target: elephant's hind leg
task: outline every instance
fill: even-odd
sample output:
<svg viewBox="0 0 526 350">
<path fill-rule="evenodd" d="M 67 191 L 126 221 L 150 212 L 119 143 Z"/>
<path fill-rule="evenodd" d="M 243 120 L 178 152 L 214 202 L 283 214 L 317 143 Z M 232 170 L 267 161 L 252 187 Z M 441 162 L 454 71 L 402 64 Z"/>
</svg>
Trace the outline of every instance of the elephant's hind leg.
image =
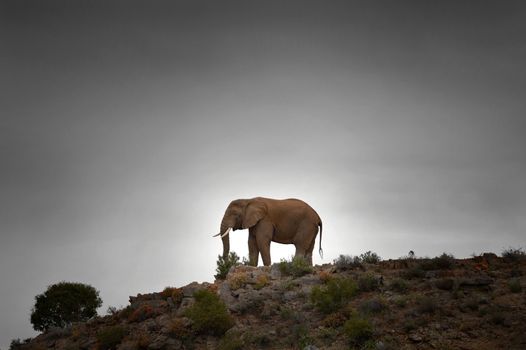
<svg viewBox="0 0 526 350">
<path fill-rule="evenodd" d="M 294 243 L 296 247 L 296 256 L 300 256 L 304 257 L 307 262 L 312 266 L 312 253 L 314 248 L 316 235 L 317 235 L 317 226 L 315 227 L 311 225 L 306 225 L 299 230 L 296 236 L 296 240 Z"/>
</svg>

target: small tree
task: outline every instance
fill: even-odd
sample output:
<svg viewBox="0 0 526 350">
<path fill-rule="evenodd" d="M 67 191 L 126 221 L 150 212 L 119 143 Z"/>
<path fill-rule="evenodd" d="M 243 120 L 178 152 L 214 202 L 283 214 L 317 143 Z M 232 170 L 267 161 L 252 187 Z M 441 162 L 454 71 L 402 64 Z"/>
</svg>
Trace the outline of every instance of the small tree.
<svg viewBox="0 0 526 350">
<path fill-rule="evenodd" d="M 217 274 L 215 276 L 216 279 L 225 279 L 231 267 L 240 265 L 239 260 L 239 256 L 234 252 L 230 252 L 228 256 L 225 258 L 219 254 L 218 257 L 216 270 Z"/>
<path fill-rule="evenodd" d="M 99 292 L 92 286 L 80 283 L 61 282 L 56 284 L 49 286 L 45 292 L 35 297 L 36 302 L 32 310 L 30 320 L 35 330 L 42 331 L 49 329 L 51 327 L 58 327 L 62 328 L 74 322 L 83 321 L 97 315 L 96 309 L 102 305 L 102 301 L 99 296 Z"/>
</svg>

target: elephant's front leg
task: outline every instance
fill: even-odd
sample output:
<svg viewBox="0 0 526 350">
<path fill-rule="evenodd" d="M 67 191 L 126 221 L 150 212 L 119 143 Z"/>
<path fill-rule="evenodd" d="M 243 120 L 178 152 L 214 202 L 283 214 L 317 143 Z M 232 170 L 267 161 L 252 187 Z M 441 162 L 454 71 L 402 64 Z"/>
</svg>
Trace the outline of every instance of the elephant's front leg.
<svg viewBox="0 0 526 350">
<path fill-rule="evenodd" d="M 257 248 L 261 255 L 263 262 L 264 266 L 268 266 L 271 264 L 270 249 L 270 242 L 271 242 L 274 230 L 273 224 L 264 220 L 260 220 L 258 224 L 253 227 L 253 236 L 255 237 Z"/>
<path fill-rule="evenodd" d="M 256 237 L 254 233 L 252 228 L 250 228 L 249 231 L 248 245 L 249 253 L 249 264 L 252 266 L 258 266 L 259 250 L 257 244 Z"/>
</svg>

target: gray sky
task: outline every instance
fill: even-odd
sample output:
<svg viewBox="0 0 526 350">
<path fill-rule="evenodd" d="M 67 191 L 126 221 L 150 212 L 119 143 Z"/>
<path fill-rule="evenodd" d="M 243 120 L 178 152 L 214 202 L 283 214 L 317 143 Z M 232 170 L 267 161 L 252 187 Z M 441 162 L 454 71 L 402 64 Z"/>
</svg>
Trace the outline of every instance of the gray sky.
<svg viewBox="0 0 526 350">
<path fill-rule="evenodd" d="M 526 5 L 520 1 L 412 1 L 320 1 L 238 2 L 196 1 L 178 2 L 86 1 L 1 1 L 0 13 L 0 295 L 0 347 L 6 350 L 11 339 L 33 336 L 28 317 L 35 297 L 51 284 L 64 280 L 88 283 L 98 288 L 105 303 L 101 313 L 109 306 L 127 306 L 128 296 L 198 281 L 212 281 L 218 254 L 222 251 L 220 240 L 211 238 L 218 230 L 222 215 L 230 200 L 258 196 L 304 199 L 316 209 L 324 221 L 324 261 L 315 255 L 315 263 L 330 262 L 340 254 L 359 254 L 371 249 L 384 258 L 398 258 L 413 249 L 419 256 L 435 256 L 445 251 L 460 256 L 524 246 L 526 201 Z M 231 239 L 232 249 L 246 257 L 247 231 L 236 231 Z M 272 261 L 292 256 L 294 246 L 272 245 Z"/>
</svg>

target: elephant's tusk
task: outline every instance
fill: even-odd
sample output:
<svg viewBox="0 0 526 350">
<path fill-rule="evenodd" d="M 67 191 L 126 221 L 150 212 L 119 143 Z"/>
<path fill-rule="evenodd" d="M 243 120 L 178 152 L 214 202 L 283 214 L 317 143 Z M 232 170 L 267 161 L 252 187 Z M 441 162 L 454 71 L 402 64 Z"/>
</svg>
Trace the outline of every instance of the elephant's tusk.
<svg viewBox="0 0 526 350">
<path fill-rule="evenodd" d="M 216 237 L 222 234 L 220 233 L 217 234 L 212 236 L 212 237 Z"/>
<path fill-rule="evenodd" d="M 228 235 L 230 231 L 230 230 L 233 228 L 229 227 L 226 232 L 222 235 L 221 234 L 221 238 L 223 238 Z"/>
</svg>

